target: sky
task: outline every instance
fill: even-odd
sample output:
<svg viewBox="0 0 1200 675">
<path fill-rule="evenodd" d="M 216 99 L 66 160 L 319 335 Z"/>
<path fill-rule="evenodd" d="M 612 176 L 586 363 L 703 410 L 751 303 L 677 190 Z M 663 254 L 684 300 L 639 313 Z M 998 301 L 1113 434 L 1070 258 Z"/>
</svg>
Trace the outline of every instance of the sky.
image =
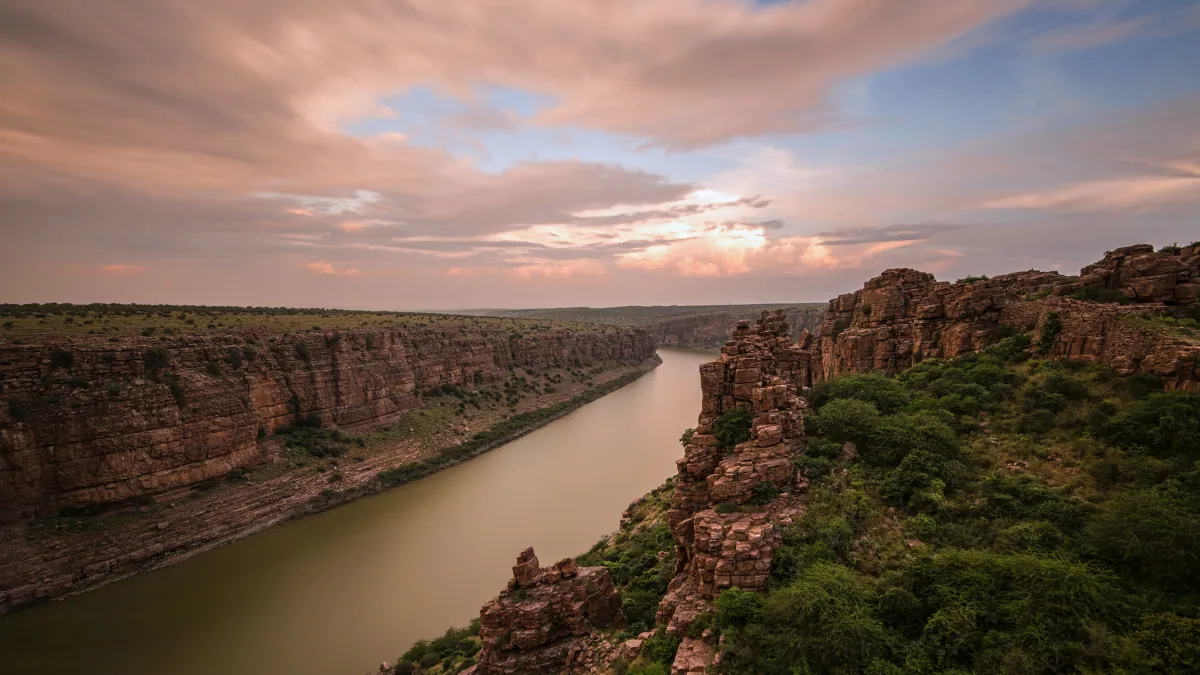
<svg viewBox="0 0 1200 675">
<path fill-rule="evenodd" d="M 914 267 L 946 280 L 1038 268 L 1073 274 L 1111 248 L 1136 243 L 1185 244 L 1200 238 L 1200 0 L 339 0 L 0 0 L 0 302 L 113 302 L 414 309 L 827 301 L 889 268 Z"/>
</svg>

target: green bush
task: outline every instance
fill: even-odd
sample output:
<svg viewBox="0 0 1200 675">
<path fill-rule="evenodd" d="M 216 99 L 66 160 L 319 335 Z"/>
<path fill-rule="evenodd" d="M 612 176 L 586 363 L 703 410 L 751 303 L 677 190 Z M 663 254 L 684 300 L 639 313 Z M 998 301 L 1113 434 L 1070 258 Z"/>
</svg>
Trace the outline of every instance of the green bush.
<svg viewBox="0 0 1200 675">
<path fill-rule="evenodd" d="M 143 354 L 143 362 L 146 370 L 151 373 L 156 373 L 162 370 L 168 365 L 169 357 L 167 350 L 161 347 L 153 347 L 146 350 Z"/>
<path fill-rule="evenodd" d="M 1131 490 L 1120 493 L 1102 505 L 1096 514 L 1086 525 L 1080 547 L 1089 557 L 1103 562 L 1134 581 L 1177 591 L 1184 591 L 1200 583 L 1200 519 L 1180 501 L 1153 490 Z"/>
<path fill-rule="evenodd" d="M 1063 328 L 1061 321 L 1057 312 L 1051 311 L 1046 314 L 1042 323 L 1038 345 L 1038 350 L 1041 355 L 1049 354 L 1053 348 Z"/>
<path fill-rule="evenodd" d="M 736 445 L 750 440 L 750 433 L 752 422 L 752 414 L 746 407 L 738 407 L 720 415 L 713 425 L 713 434 L 716 438 L 718 443 L 718 449 L 725 453 L 731 452 Z"/>
<path fill-rule="evenodd" d="M 872 403 L 880 414 L 890 414 L 898 411 L 908 403 L 910 396 L 903 384 L 897 380 L 876 374 L 852 374 L 817 384 L 813 389 L 811 400 L 814 407 L 820 407 L 831 401 L 842 399 L 852 399 Z"/>
<path fill-rule="evenodd" d="M 1152 394 L 1144 400 L 1132 402 L 1126 405 L 1114 416 L 1106 420 L 1100 420 L 1093 430 L 1098 437 L 1122 448 L 1132 450 L 1137 449 L 1156 456 L 1180 456 L 1200 460 L 1200 400 L 1200 395 L 1176 391 Z"/>
<path fill-rule="evenodd" d="M 842 566 L 823 562 L 810 565 L 790 584 L 771 593 L 741 629 L 733 625 L 725 634 L 729 663 L 735 670 L 774 673 L 804 672 L 819 673 L 860 673 L 874 658 L 889 656 L 895 640 L 890 630 L 874 615 L 875 603 L 871 586 Z M 726 591 L 718 600 L 718 618 L 722 613 L 720 601 L 730 592 Z"/>
</svg>

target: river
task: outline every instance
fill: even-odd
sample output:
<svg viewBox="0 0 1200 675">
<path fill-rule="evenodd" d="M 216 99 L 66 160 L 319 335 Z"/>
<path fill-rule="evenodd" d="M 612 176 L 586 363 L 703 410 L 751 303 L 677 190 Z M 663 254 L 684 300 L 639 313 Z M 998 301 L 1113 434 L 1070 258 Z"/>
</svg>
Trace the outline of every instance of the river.
<svg viewBox="0 0 1200 675">
<path fill-rule="evenodd" d="M 633 383 L 499 449 L 414 483 L 270 530 L 166 568 L 139 575 L 63 601 L 44 604 L 0 619 L 0 673 L 7 675 L 361 675 L 398 656 L 417 638 L 436 636 L 450 626 L 463 626 L 505 585 L 518 552 L 531 544 L 544 564 L 584 552 L 602 536 L 616 530 L 622 509 L 674 473 L 681 431 L 695 424 L 700 402 L 698 366 L 715 358 L 711 353 L 661 348 L 662 365 Z"/>
</svg>

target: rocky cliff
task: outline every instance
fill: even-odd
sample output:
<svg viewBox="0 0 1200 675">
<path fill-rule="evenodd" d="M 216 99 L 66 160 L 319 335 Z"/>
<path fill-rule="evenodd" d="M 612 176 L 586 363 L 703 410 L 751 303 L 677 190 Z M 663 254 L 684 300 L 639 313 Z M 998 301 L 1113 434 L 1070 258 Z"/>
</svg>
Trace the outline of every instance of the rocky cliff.
<svg viewBox="0 0 1200 675">
<path fill-rule="evenodd" d="M 700 347 L 715 347 L 724 344 L 739 321 L 745 318 L 747 312 L 737 309 L 686 316 L 666 318 L 645 326 L 646 330 L 651 333 L 659 344 L 669 346 Z M 797 306 L 783 310 L 791 331 L 790 337 L 794 340 L 804 331 L 815 332 L 822 323 L 825 312 L 824 307 Z"/>
<path fill-rule="evenodd" d="M 1187 336 L 1171 330 L 1170 322 L 1155 321 L 1194 307 L 1200 294 L 1200 244 L 1173 251 L 1156 251 L 1148 245 L 1129 246 L 1106 253 L 1104 259 L 1083 269 L 1078 277 L 1049 272 L 1028 271 L 962 283 L 937 282 L 932 275 L 909 269 L 891 269 L 868 281 L 861 290 L 831 300 L 823 322 L 810 343 L 814 380 L 828 379 L 844 373 L 877 371 L 895 373 L 928 358 L 947 358 L 980 349 L 1012 331 L 1035 331 L 1035 338 L 1047 354 L 1106 364 L 1123 374 L 1145 372 L 1161 376 L 1170 387 L 1200 391 L 1200 348 Z"/>
<path fill-rule="evenodd" d="M 519 555 L 507 588 L 481 609 L 479 637 L 482 643 L 478 664 L 463 672 L 470 675 L 558 674 L 577 664 L 575 660 L 589 648 L 587 638 L 593 629 L 623 624 L 620 594 L 615 590 L 609 570 L 603 567 L 580 567 L 574 559 L 568 558 L 543 569 L 531 547 Z"/>
<path fill-rule="evenodd" d="M 698 638 L 690 636 L 688 628 L 700 613 L 712 611 L 714 597 L 726 588 L 762 589 L 766 585 L 772 562 L 772 551 L 782 543 L 779 528 L 804 512 L 799 492 L 808 483 L 796 473 L 793 460 L 803 452 L 805 401 L 798 396 L 800 387 L 810 379 L 807 354 L 790 339 L 790 331 L 782 312 L 764 313 L 752 329 L 747 321 L 740 322 L 718 360 L 701 367 L 702 405 L 696 428 L 677 463 L 678 473 L 669 520 L 677 545 L 675 575 L 659 608 L 658 621 L 668 632 L 682 638 L 672 673 L 704 673 L 715 653 L 710 630 Z M 743 408 L 749 420 L 748 439 L 731 447 L 722 445 L 722 435 L 716 427 L 723 414 Z"/>
<path fill-rule="evenodd" d="M 655 353 L 654 339 L 643 331 L 615 328 L 592 331 L 557 328 L 520 335 L 499 327 L 447 328 L 413 326 L 389 329 L 274 335 L 250 332 L 216 336 L 182 336 L 120 340 L 85 337 L 34 344 L 0 343 L 0 516 L 52 513 L 63 507 L 97 506 L 185 487 L 258 462 L 262 457 L 262 441 L 272 430 L 305 415 L 350 430 L 387 424 L 421 403 L 425 392 L 445 384 L 472 386 L 504 379 L 510 367 L 587 366 L 609 360 L 642 360 Z"/>
</svg>

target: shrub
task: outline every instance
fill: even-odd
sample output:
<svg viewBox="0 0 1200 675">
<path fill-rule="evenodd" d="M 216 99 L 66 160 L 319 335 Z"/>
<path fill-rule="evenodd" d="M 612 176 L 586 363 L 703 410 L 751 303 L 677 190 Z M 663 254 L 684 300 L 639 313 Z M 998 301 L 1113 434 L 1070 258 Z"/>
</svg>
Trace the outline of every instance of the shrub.
<svg viewBox="0 0 1200 675">
<path fill-rule="evenodd" d="M 673 662 L 681 639 L 671 635 L 662 630 L 657 630 L 654 635 L 644 641 L 642 648 L 641 657 L 651 662 L 668 666 Z"/>
<path fill-rule="evenodd" d="M 871 588 L 848 569 L 832 563 L 816 563 L 803 571 L 791 584 L 770 594 L 757 613 L 756 620 L 745 628 L 726 633 L 732 663 L 755 672 L 778 672 L 849 673 L 862 672 L 872 659 L 889 655 L 894 639 L 889 631 L 873 614 L 874 600 Z M 719 602 L 728 591 L 718 598 L 718 616 L 721 611 Z"/>
<path fill-rule="evenodd" d="M 841 399 L 853 399 L 873 403 L 878 413 L 886 415 L 899 411 L 909 400 L 909 395 L 902 383 L 894 379 L 875 374 L 854 374 L 837 378 L 828 382 L 819 383 L 814 389 L 811 397 L 814 407 L 820 407 L 831 401 Z"/>
<path fill-rule="evenodd" d="M 1134 636 L 1147 663 L 1156 672 L 1177 673 L 1200 672 L 1200 620 L 1171 613 L 1161 613 L 1144 616 Z"/>
<path fill-rule="evenodd" d="M 986 275 L 980 275 L 978 276 L 970 275 L 966 277 L 961 278 L 956 281 L 957 284 L 969 284 L 974 283 L 980 281 L 985 281 L 990 278 Z"/>
<path fill-rule="evenodd" d="M 736 445 L 750 440 L 750 433 L 752 422 L 752 415 L 748 408 L 738 407 L 720 415 L 713 425 L 713 433 L 717 440 L 719 450 L 726 453 L 731 452 Z"/>
<path fill-rule="evenodd" d="M 1200 582 L 1200 520 L 1179 501 L 1152 490 L 1133 490 L 1121 493 L 1103 504 L 1098 512 L 1086 525 L 1080 547 L 1089 557 L 1102 561 L 1133 580 L 1183 592 Z"/>
<path fill-rule="evenodd" d="M 808 417 L 806 424 L 836 443 L 853 442 L 860 446 L 863 446 L 880 422 L 878 411 L 873 403 L 856 399 L 838 399 L 826 403 L 815 414 Z"/>
<path fill-rule="evenodd" d="M 679 440 L 680 444 L 685 447 L 687 446 L 693 436 L 695 432 L 695 428 L 687 428 L 682 434 Z"/>
<path fill-rule="evenodd" d="M 882 585 L 906 590 L 921 603 L 915 619 L 922 627 L 920 637 L 909 651 L 908 666 L 919 672 L 937 672 L 952 668 L 1004 673 L 994 665 L 1005 662 L 1021 664 L 1014 672 L 1073 672 L 1089 658 L 1085 645 L 1095 624 L 1125 626 L 1137 614 L 1138 602 L 1122 590 L 1109 575 L 1091 566 L 1069 560 L 1032 555 L 949 550 L 914 560 Z"/>
<path fill-rule="evenodd" d="M 757 621 L 764 602 L 764 597 L 760 594 L 735 587 L 724 590 L 715 600 L 716 616 L 716 622 L 719 627 L 726 628 L 742 628 L 752 621 Z"/>
<path fill-rule="evenodd" d="M 232 369 L 236 371 L 241 369 L 243 364 L 243 359 L 242 350 L 235 348 L 231 348 L 226 355 L 225 361 Z"/>
<path fill-rule="evenodd" d="M 311 363 L 311 357 L 307 343 L 303 341 L 298 341 L 294 343 L 294 350 L 297 357 L 298 357 L 306 363 Z"/>
<path fill-rule="evenodd" d="M 218 362 L 210 360 L 205 363 L 205 368 L 209 375 L 214 376 L 220 376 L 221 372 L 220 366 Z"/>
<path fill-rule="evenodd" d="M 1177 242 L 1172 244 L 1162 246 L 1159 250 L 1160 253 L 1179 254 L 1182 249 Z"/>
<path fill-rule="evenodd" d="M 71 352 L 59 348 L 51 349 L 50 356 L 50 362 L 51 370 L 61 369 L 69 369 L 73 363 L 73 356 Z"/>
<path fill-rule="evenodd" d="M 153 347 L 146 350 L 143 354 L 143 360 L 147 372 L 156 373 L 162 370 L 168 365 L 169 357 L 167 350 L 161 347 Z"/>
<path fill-rule="evenodd" d="M 1200 459 L 1200 446 L 1196 439 L 1200 438 L 1200 395 L 1176 391 L 1152 394 L 1143 401 L 1135 401 L 1125 406 L 1114 416 L 1108 419 L 1094 420 L 1093 432 L 1100 438 L 1126 449 L 1140 449 L 1154 456 L 1167 457 L 1177 456 Z"/>
<path fill-rule="evenodd" d="M 1052 350 L 1063 328 L 1058 313 L 1050 310 L 1046 315 L 1042 323 L 1038 343 L 1038 350 L 1040 354 L 1049 354 Z"/>
</svg>

